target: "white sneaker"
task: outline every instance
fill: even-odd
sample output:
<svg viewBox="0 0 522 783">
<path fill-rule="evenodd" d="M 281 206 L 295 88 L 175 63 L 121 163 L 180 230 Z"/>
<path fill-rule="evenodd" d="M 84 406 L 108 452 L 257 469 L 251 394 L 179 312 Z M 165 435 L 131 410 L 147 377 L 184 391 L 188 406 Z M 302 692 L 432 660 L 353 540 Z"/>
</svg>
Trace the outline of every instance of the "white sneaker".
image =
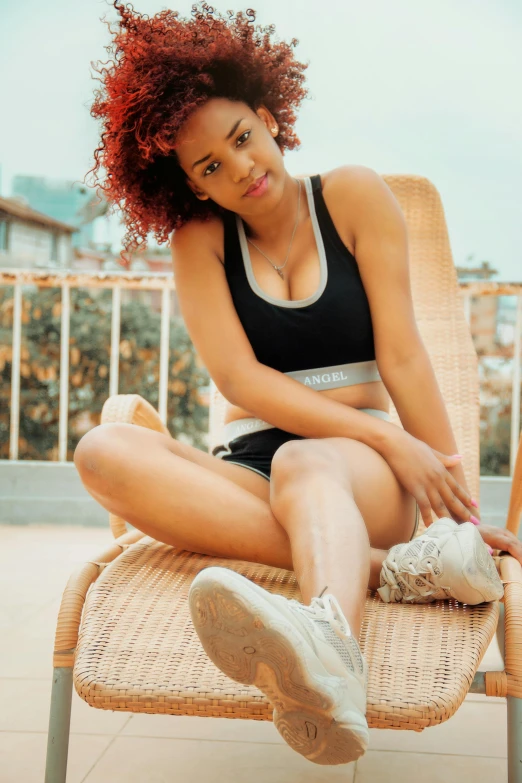
<svg viewBox="0 0 522 783">
<path fill-rule="evenodd" d="M 220 567 L 207 567 L 196 576 L 189 591 L 189 604 L 193 623 L 207 655 L 229 677 L 242 683 L 255 685 L 264 692 L 274 707 L 273 720 L 278 731 L 293 749 L 314 763 L 325 765 L 344 764 L 355 760 L 365 752 L 369 739 L 366 717 L 367 665 L 337 601 L 332 594 L 312 599 L 311 607 L 269 592 L 232 570 Z"/>
<path fill-rule="evenodd" d="M 460 602 L 472 605 L 500 599 L 504 590 L 494 562 L 476 526 L 469 522 L 459 524 L 449 518 L 440 518 L 431 524 L 426 532 L 409 542 L 392 547 L 383 564 L 380 576 L 381 587 L 377 590 L 384 602 L 426 603 L 442 599 L 454 598 Z"/>
</svg>

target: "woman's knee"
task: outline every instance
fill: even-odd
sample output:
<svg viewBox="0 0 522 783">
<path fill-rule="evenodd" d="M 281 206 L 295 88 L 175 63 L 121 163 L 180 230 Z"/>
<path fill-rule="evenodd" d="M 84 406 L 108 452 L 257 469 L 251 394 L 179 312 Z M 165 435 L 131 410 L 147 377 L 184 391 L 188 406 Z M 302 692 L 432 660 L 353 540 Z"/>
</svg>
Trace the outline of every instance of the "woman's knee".
<svg viewBox="0 0 522 783">
<path fill-rule="evenodd" d="M 274 455 L 271 466 L 271 484 L 276 489 L 298 481 L 306 480 L 309 475 L 325 475 L 331 478 L 336 478 L 349 484 L 349 471 L 339 458 L 338 453 L 327 443 L 328 439 L 305 439 L 301 440 L 288 441 L 281 446 Z"/>
<path fill-rule="evenodd" d="M 129 454 L 130 442 L 135 425 L 124 423 L 107 423 L 98 425 L 85 434 L 80 440 L 76 447 L 74 454 L 74 463 L 84 484 L 100 488 L 103 483 L 111 479 L 114 470 L 117 470 L 125 456 Z"/>
</svg>

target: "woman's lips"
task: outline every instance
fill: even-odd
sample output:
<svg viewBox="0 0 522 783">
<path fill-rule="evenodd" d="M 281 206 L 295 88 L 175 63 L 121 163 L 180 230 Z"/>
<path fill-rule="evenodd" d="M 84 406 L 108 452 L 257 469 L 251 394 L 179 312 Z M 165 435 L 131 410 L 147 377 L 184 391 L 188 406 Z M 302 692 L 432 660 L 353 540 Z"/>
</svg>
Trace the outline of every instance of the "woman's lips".
<svg viewBox="0 0 522 783">
<path fill-rule="evenodd" d="M 267 188 L 267 180 L 268 176 L 266 173 L 260 181 L 259 185 L 255 188 L 246 193 L 245 196 L 261 196 L 266 192 Z"/>
</svg>

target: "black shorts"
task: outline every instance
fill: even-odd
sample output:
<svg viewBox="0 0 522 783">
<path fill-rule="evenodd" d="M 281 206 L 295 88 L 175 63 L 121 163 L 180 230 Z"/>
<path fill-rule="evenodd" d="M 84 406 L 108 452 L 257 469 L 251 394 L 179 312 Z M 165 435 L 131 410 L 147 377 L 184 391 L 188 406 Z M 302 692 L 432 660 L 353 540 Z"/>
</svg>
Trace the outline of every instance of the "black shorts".
<svg viewBox="0 0 522 783">
<path fill-rule="evenodd" d="M 250 469 L 270 480 L 272 459 L 275 453 L 282 444 L 291 440 L 303 440 L 304 437 L 287 432 L 278 428 L 272 428 L 239 436 L 229 442 L 228 451 L 225 445 L 216 446 L 212 452 L 216 456 L 221 459 Z"/>
</svg>

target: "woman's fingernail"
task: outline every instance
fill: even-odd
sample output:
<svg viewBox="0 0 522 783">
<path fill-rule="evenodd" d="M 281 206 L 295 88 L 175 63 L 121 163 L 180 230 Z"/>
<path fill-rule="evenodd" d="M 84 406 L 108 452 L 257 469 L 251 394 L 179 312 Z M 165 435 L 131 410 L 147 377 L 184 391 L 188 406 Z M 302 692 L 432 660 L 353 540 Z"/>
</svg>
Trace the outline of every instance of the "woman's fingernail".
<svg viewBox="0 0 522 783">
<path fill-rule="evenodd" d="M 472 497 L 470 501 L 470 502 L 472 506 L 478 508 L 478 504 Z"/>
<path fill-rule="evenodd" d="M 487 547 L 490 554 L 493 555 L 493 549 L 488 545 Z"/>
<path fill-rule="evenodd" d="M 477 526 L 480 525 L 480 521 L 474 516 L 470 516 L 470 517 L 469 521 L 473 523 L 473 524 Z"/>
<path fill-rule="evenodd" d="M 456 455 L 452 455 L 451 458 L 455 458 L 462 459 L 463 457 L 463 456 L 459 454 L 454 454 Z"/>
</svg>

